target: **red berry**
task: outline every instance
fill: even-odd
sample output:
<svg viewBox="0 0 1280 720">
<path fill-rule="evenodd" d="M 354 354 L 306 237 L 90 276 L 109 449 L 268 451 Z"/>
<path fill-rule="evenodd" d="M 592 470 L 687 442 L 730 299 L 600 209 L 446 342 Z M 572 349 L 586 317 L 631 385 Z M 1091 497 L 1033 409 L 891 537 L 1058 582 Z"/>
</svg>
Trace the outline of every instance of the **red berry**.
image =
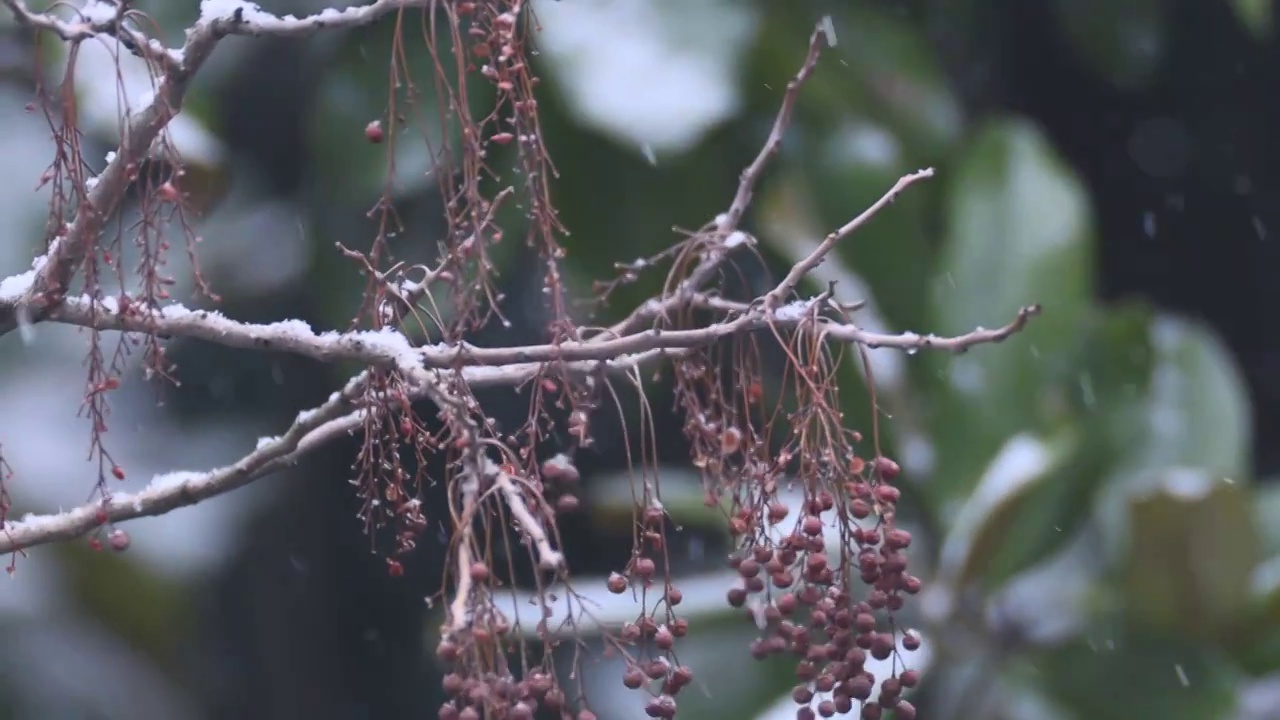
<svg viewBox="0 0 1280 720">
<path fill-rule="evenodd" d="M 633 564 L 633 570 L 637 576 L 647 579 L 653 575 L 656 570 L 656 566 L 653 560 L 645 557 L 637 557 Z"/>
<path fill-rule="evenodd" d="M 457 644 L 449 640 L 442 640 L 437 647 L 436 652 L 437 656 L 442 662 L 451 663 L 457 660 L 460 654 L 460 650 Z"/>
<path fill-rule="evenodd" d="M 384 138 L 384 131 L 380 120 L 373 120 L 368 123 L 365 128 L 365 137 L 370 143 L 377 144 L 382 142 Z"/>
<path fill-rule="evenodd" d="M 900 491 L 895 487 L 887 485 L 878 485 L 875 489 L 876 500 L 882 504 L 889 505 L 896 504 L 900 497 Z"/>
<path fill-rule="evenodd" d="M 561 496 L 557 499 L 556 508 L 558 512 L 568 514 L 576 512 L 580 509 L 581 505 L 579 498 L 573 495 L 567 494 Z"/>
<path fill-rule="evenodd" d="M 607 586 L 610 592 L 614 594 L 621 594 L 627 589 L 628 583 L 625 577 L 620 574 L 615 572 L 610 575 L 607 582 Z"/>
<path fill-rule="evenodd" d="M 181 198 L 180 191 L 170 182 L 164 182 L 157 190 L 157 196 L 163 201 L 171 203 L 177 203 Z"/>
<path fill-rule="evenodd" d="M 891 459 L 886 457 L 878 457 L 875 461 L 875 469 L 882 479 L 891 480 L 897 477 L 901 471 L 899 464 Z"/>
</svg>

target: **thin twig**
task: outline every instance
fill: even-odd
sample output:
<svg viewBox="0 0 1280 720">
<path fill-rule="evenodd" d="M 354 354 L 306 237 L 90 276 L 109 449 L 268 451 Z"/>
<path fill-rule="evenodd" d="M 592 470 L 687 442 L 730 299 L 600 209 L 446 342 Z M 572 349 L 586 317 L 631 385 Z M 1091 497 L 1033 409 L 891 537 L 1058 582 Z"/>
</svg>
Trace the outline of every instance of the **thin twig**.
<svg viewBox="0 0 1280 720">
<path fill-rule="evenodd" d="M 542 525 L 533 515 L 520 491 L 512 481 L 511 476 L 490 463 L 495 483 L 504 496 L 507 505 L 520 528 L 529 538 L 534 545 L 540 567 L 547 570 L 561 570 L 564 566 L 564 557 L 561 552 L 552 547 L 550 540 Z"/>
<path fill-rule="evenodd" d="M 811 34 L 806 57 L 799 71 L 787 84 L 779 110 L 769 134 L 757 156 L 743 172 L 734 198 L 727 211 L 716 217 L 706 232 L 719 240 L 705 253 L 704 257 L 677 287 L 676 291 L 664 297 L 641 305 L 627 318 L 611 327 L 608 334 L 616 337 L 630 334 L 655 319 L 663 316 L 687 303 L 692 295 L 708 283 L 727 257 L 740 244 L 729 242 L 751 203 L 756 185 L 769 161 L 779 152 L 798 100 L 800 89 L 815 70 L 826 38 L 819 25 Z"/>
</svg>

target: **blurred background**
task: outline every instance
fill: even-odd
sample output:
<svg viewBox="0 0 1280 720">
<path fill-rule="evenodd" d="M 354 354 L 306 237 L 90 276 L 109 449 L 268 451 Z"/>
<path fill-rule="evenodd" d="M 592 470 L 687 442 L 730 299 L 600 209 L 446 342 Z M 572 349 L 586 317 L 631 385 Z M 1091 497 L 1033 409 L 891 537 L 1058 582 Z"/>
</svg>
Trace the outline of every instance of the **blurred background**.
<svg viewBox="0 0 1280 720">
<path fill-rule="evenodd" d="M 761 145 L 816 20 L 830 14 L 834 43 L 800 97 L 798 116 L 747 220 L 770 267 L 745 267 L 746 284 L 762 283 L 883 193 L 903 172 L 935 165 L 939 177 L 912 189 L 818 270 L 808 292 L 834 281 L 839 300 L 868 302 L 859 321 L 871 330 L 952 333 L 1005 323 L 1022 304 L 1042 302 L 1046 314 L 1013 341 L 955 357 L 872 352 L 889 445 L 906 470 L 903 510 L 926 591 L 903 612 L 925 643 L 909 659 L 925 680 L 909 699 L 931 720 L 1280 719 L 1280 332 L 1271 309 L 1280 306 L 1280 55 L 1271 0 L 793 0 L 536 0 L 543 130 L 561 176 L 555 186 L 574 289 L 614 276 L 613 263 L 654 253 L 728 207 L 740 172 Z M 433 649 L 440 617 L 423 599 L 437 590 L 447 533 L 436 515 L 404 577 L 391 578 L 356 516 L 351 443 L 229 496 L 125 526 L 134 540 L 128 553 L 95 552 L 86 540 L 32 550 L 0 590 L 0 718 L 433 718 L 441 698 Z M 220 46 L 171 131 L 188 161 L 204 271 L 230 317 L 258 322 L 300 317 L 323 329 L 345 327 L 357 309 L 361 279 L 333 243 L 366 249 L 376 229 L 365 215 L 384 188 L 387 147 L 368 144 L 363 129 L 386 110 L 392 24 L 301 39 L 231 39 Z M 114 394 L 107 442 L 128 477 L 113 488 L 136 491 L 156 473 L 228 464 L 326 396 L 355 369 L 177 341 L 170 346 L 182 385 L 157 389 L 134 370 Z M 706 510 L 674 417 L 659 418 L 664 501 L 680 525 L 675 563 L 692 629 L 679 651 L 701 684 L 681 694 L 682 718 L 794 718 L 792 663 L 749 658 L 755 625 L 725 605 L 727 536 Z M 41 325 L 28 345 L 12 334 L 0 343 L 0 437 L 16 514 L 69 507 L 89 500 L 97 470 L 88 460 L 89 424 L 80 418 L 87 334 Z M 0 275 L 26 270 L 43 231 L 46 196 L 32 191 L 52 157 L 47 121 L 23 107 L 33 100 L 33 38 L 0 12 Z M 633 618 L 638 608 L 604 592 L 604 578 L 628 558 L 630 491 L 619 423 L 602 417 L 595 452 L 582 454 L 584 508 L 563 523 L 575 572 L 608 621 Z M 440 140 L 429 57 L 411 21 L 406 52 L 420 90 L 419 121 L 396 145 L 395 195 L 407 228 L 392 245 L 406 260 L 427 257 L 441 234 L 441 205 L 423 136 Z M 114 142 L 121 98 L 136 105 L 150 89 L 144 69 L 106 44 L 89 42 L 75 74 L 88 162 L 98 171 Z M 479 333 L 479 344 L 521 344 L 541 337 L 540 279 L 515 241 L 498 258 L 514 326 Z M 608 720 L 643 717 L 643 696 L 623 689 L 617 664 L 599 659 L 584 674 L 596 712 Z M 136 0 L 177 45 L 197 3 Z M 847 423 L 867 428 L 870 398 L 852 364 L 842 384 Z M 501 421 L 523 418 L 526 399 L 502 390 L 483 398 Z M 659 289 L 658 273 L 614 297 L 612 314 Z M 196 303 L 182 251 L 172 253 L 178 299 Z M 261 5 L 278 14 L 315 12 L 322 2 L 275 0 Z M 42 42 L 46 78 L 61 78 L 62 48 Z"/>
</svg>

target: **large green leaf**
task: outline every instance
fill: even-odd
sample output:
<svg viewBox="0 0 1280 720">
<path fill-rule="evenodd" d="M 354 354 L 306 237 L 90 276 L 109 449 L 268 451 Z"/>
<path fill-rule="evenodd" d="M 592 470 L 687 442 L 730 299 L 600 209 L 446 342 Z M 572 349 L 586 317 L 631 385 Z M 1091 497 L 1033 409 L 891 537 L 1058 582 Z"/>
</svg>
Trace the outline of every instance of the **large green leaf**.
<svg viewBox="0 0 1280 720">
<path fill-rule="evenodd" d="M 1171 469 L 1162 474 L 1160 483 L 1152 493 L 1133 499 L 1129 508 L 1131 538 L 1123 582 L 1131 618 L 1163 631 L 1207 639 L 1221 639 L 1244 619 L 1251 604 L 1251 577 L 1261 557 L 1259 536 L 1254 526 L 1247 487 L 1231 481 L 1216 479 L 1203 470 Z"/>
<path fill-rule="evenodd" d="M 961 584 L 977 580 L 991 589 L 1016 573 L 1035 565 L 1073 538 L 1091 517 L 1090 509 L 1115 460 L 1130 446 L 1136 435 L 1133 431 L 1143 418 L 1139 414 L 1151 371 L 1150 351 L 1147 345 L 1149 315 L 1142 306 L 1124 306 L 1100 316 L 1083 334 L 1086 340 L 1075 362 L 1076 382 L 1068 384 L 1065 401 L 1072 421 L 1041 444 L 1042 454 L 1035 456 L 1029 436 L 1020 434 L 1006 443 L 985 470 L 976 487 L 954 515 L 951 537 L 974 537 L 956 580 Z"/>
<path fill-rule="evenodd" d="M 930 331 L 955 335 L 1010 322 L 1020 307 L 1040 302 L 1044 311 L 1021 333 L 1000 346 L 984 346 L 954 358 L 939 356 L 929 359 L 940 381 L 929 395 L 935 402 L 931 415 L 939 465 L 947 470 L 933 480 L 932 493 L 942 503 L 964 494 L 1005 438 L 1025 429 L 1044 429 L 1061 419 L 1066 388 L 1078 381 L 1073 365 L 1083 342 L 1082 325 L 1089 311 L 1091 291 L 1091 215 L 1085 190 L 1034 126 L 1021 120 L 1008 119 L 988 124 L 972 141 L 949 175 L 946 215 L 949 238 L 934 272 Z"/>
<path fill-rule="evenodd" d="M 1134 457 L 1146 468 L 1176 465 L 1190 465 L 1238 479 L 1247 471 L 1251 452 L 1250 412 L 1247 392 L 1238 369 L 1229 352 L 1212 331 L 1198 324 L 1171 316 L 1160 316 L 1151 326 L 1151 341 L 1155 362 L 1147 409 L 1148 438 Z"/>
<path fill-rule="evenodd" d="M 1012 437 L 995 456 L 970 495 L 955 514 L 941 551 L 939 574 L 953 586 L 963 588 L 989 570 L 994 558 L 1013 538 L 1009 532 L 1035 489 L 1047 481 L 1055 469 L 1061 467 L 1074 447 L 1070 439 L 1063 438 L 1050 442 L 1025 434 Z"/>
<path fill-rule="evenodd" d="M 1117 631 L 1105 635 L 1096 633 L 1089 638 L 1046 652 L 1035 659 L 1036 675 L 1050 693 L 1072 711 L 1072 717 L 1091 720 L 1133 720 L 1137 718 L 1159 718 L 1163 720 L 1214 720 L 1234 717 L 1235 691 L 1239 678 L 1224 659 L 1202 644 L 1177 637 Z"/>
<path fill-rule="evenodd" d="M 1089 522 L 1098 491 L 1113 474 L 1114 463 L 1132 447 L 1145 420 L 1145 391 L 1151 375 L 1152 353 L 1147 342 L 1149 314 L 1143 306 L 1126 305 L 1101 315 L 1083 333 L 1086 341 L 1075 359 L 1075 382 L 1068 385 L 1065 401 L 1071 421 L 1044 441 L 1022 434 L 1009 439 L 984 471 L 975 489 L 950 517 L 954 518 L 943 553 L 943 571 L 960 587 L 976 582 L 992 590 L 1029 567 L 1041 568 L 1048 557 L 1079 536 Z"/>
<path fill-rule="evenodd" d="M 1095 314 L 1086 333 L 1087 339 L 1075 361 L 1075 376 L 1066 396 L 1069 411 L 1092 437 L 1103 442 L 1116 457 L 1129 457 L 1148 429 L 1148 393 L 1156 360 L 1151 334 L 1152 312 L 1144 303 L 1125 303 Z"/>
<path fill-rule="evenodd" d="M 1109 456 L 1104 442 L 1087 426 L 1082 429 L 1063 430 L 1056 434 L 1048 445 L 1050 461 L 1043 471 L 1031 477 L 1015 491 L 1005 494 L 985 512 L 969 513 L 970 504 L 979 498 L 991 475 L 986 475 L 957 517 L 953 532 L 963 519 L 977 516 L 980 527 L 975 536 L 961 581 L 980 581 L 985 587 L 994 588 L 1018 573 L 1033 566 L 1064 546 L 1087 523 L 1094 494 L 1105 475 L 1105 467 Z M 999 465 L 1001 456 L 997 456 L 990 473 Z"/>
<path fill-rule="evenodd" d="M 1128 521 L 1125 508 L 1131 495 L 1157 490 L 1166 469 L 1174 467 L 1200 468 L 1216 476 L 1243 480 L 1250 460 L 1250 416 L 1246 392 L 1238 371 L 1224 346 L 1209 330 L 1198 324 L 1163 314 L 1148 324 L 1146 343 L 1134 345 L 1133 357 L 1146 356 L 1152 371 L 1137 403 L 1126 400 L 1125 408 L 1111 414 L 1111 431 L 1122 454 L 1095 509 L 1113 552 L 1122 550 Z"/>
</svg>

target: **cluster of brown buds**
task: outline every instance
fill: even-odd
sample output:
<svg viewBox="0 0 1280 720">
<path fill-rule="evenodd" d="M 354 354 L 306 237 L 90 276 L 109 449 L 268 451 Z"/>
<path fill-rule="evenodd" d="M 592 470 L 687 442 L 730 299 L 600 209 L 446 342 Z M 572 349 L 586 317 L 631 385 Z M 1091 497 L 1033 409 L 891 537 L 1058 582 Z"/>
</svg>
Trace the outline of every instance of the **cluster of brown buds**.
<svg viewBox="0 0 1280 720">
<path fill-rule="evenodd" d="M 908 531 L 896 527 L 896 506 L 901 492 L 891 482 L 899 473 L 899 464 L 882 456 L 869 463 L 854 457 L 843 484 L 823 483 L 807 496 L 794 528 L 775 542 L 766 532 L 742 537 L 741 551 L 729 560 L 742 579 L 727 595 L 730 606 L 745 609 L 764 634 L 750 645 L 753 656 L 759 659 L 788 652 L 797 657 L 795 672 L 799 683 L 793 691 L 798 720 L 850 713 L 858 702 L 863 720 L 875 720 L 891 709 L 896 719 L 912 720 L 916 710 L 901 694 L 919 682 L 917 671 L 897 668 L 906 664 L 897 658 L 899 645 L 909 651 L 919 648 L 921 638 L 912 631 L 900 631 L 894 614 L 903 608 L 907 597 L 921 592 L 921 579 L 908 573 L 907 551 L 913 539 Z M 893 661 L 894 673 L 881 682 L 878 694 L 872 696 L 877 679 L 867 668 L 868 659 Z M 775 499 L 760 510 L 770 525 L 779 525 L 791 512 L 785 504 Z M 827 544 L 832 532 L 839 534 L 834 545 Z"/>
</svg>

